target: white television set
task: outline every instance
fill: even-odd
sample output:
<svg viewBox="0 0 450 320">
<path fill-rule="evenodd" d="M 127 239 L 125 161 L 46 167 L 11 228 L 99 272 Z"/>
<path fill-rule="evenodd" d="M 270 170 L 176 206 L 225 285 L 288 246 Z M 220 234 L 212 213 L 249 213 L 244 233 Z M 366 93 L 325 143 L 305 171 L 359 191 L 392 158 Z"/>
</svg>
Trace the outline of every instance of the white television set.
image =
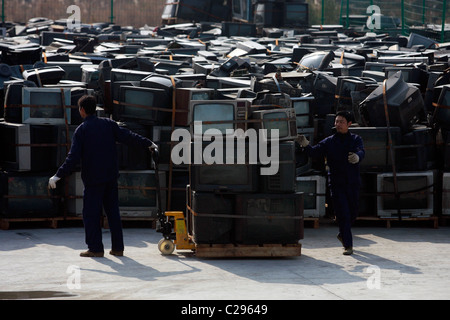
<svg viewBox="0 0 450 320">
<path fill-rule="evenodd" d="M 262 136 L 265 141 L 268 141 L 272 140 L 271 131 L 273 129 L 278 129 L 279 141 L 295 139 L 297 135 L 297 130 L 295 108 L 280 108 L 278 109 L 252 111 L 252 119 L 256 119 L 261 121 L 255 122 L 254 127 L 258 130 L 265 129 L 268 131 L 264 131 Z"/>
<path fill-rule="evenodd" d="M 67 124 L 71 124 L 71 88 L 54 88 L 32 87 L 22 87 L 22 123 L 35 124 L 48 124 L 50 125 L 65 124 L 67 118 Z M 63 94 L 64 92 L 64 111 L 63 109 L 62 100 Z"/>
<path fill-rule="evenodd" d="M 324 216 L 326 208 L 325 204 L 326 196 L 326 182 L 327 178 L 325 176 L 315 175 L 310 176 L 300 176 L 296 177 L 296 192 L 303 192 L 304 198 L 304 217 L 312 217 L 316 218 Z"/>
<path fill-rule="evenodd" d="M 295 110 L 296 118 L 296 124 L 297 128 L 308 128 L 313 127 L 313 108 L 314 96 L 303 96 L 301 97 L 291 97 L 292 106 Z"/>
<path fill-rule="evenodd" d="M 377 174 L 377 215 L 380 217 L 398 217 L 398 207 L 402 217 L 427 217 L 432 215 L 434 210 L 433 184 L 434 180 L 434 171 L 425 171 L 421 172 L 400 172 L 396 173 L 399 197 L 398 202 L 395 195 L 393 172 Z"/>
</svg>

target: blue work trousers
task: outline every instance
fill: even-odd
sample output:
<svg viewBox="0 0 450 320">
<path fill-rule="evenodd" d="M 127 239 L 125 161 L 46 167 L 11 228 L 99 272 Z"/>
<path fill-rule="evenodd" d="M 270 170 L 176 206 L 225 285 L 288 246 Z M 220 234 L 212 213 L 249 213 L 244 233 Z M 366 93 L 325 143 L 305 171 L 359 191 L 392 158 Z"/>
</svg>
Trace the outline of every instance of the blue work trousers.
<svg viewBox="0 0 450 320">
<path fill-rule="evenodd" d="M 338 224 L 339 230 L 339 234 L 342 238 L 344 247 L 353 247 L 353 241 L 352 236 L 351 227 L 356 218 L 358 214 L 359 190 L 359 186 L 350 184 L 339 185 L 331 186 L 331 196 L 333 204 L 333 208 L 336 216 L 336 220 Z"/>
<path fill-rule="evenodd" d="M 84 187 L 83 210 L 83 220 L 85 229 L 86 243 L 88 245 L 88 249 L 93 252 L 103 252 L 104 250 L 102 239 L 101 217 L 103 208 L 107 217 L 111 236 L 111 249 L 117 251 L 123 251 L 124 249 L 122 225 L 120 215 L 118 199 L 118 185 L 116 180 L 114 180 L 109 182 L 95 185 L 89 185 Z"/>
</svg>

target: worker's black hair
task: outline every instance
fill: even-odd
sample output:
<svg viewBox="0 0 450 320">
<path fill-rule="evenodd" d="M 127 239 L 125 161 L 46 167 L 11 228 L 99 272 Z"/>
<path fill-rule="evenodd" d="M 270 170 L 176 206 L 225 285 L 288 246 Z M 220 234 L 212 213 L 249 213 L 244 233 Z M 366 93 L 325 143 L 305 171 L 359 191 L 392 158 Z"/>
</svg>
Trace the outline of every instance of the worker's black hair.
<svg viewBox="0 0 450 320">
<path fill-rule="evenodd" d="M 96 111 L 96 99 L 94 96 L 90 95 L 83 95 L 78 101 L 78 107 L 83 108 L 86 113 L 86 114 L 91 115 L 95 113 Z"/>
<path fill-rule="evenodd" d="M 353 115 L 348 111 L 343 111 L 345 110 L 337 112 L 336 117 L 339 116 L 340 116 L 344 117 L 347 121 L 348 122 L 353 122 Z"/>
</svg>

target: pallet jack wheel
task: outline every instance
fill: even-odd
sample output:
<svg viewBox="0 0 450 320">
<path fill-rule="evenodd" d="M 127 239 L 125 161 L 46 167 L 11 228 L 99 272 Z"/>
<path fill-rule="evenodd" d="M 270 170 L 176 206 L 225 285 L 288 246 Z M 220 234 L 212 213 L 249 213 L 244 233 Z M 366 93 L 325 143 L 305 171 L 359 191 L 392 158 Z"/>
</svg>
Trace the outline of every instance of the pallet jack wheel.
<svg viewBox="0 0 450 320">
<path fill-rule="evenodd" d="M 164 238 L 160 240 L 158 244 L 158 247 L 160 251 L 163 255 L 168 255 L 172 254 L 175 248 L 175 247 L 174 243 L 171 240 L 165 239 Z"/>
</svg>

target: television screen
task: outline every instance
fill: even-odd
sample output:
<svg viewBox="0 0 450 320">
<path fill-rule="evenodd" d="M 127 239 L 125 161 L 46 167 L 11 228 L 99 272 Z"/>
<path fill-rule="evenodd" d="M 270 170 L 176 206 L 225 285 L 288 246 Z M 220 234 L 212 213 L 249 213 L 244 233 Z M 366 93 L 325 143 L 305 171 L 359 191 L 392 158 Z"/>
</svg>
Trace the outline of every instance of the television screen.
<svg viewBox="0 0 450 320">
<path fill-rule="evenodd" d="M 257 32 L 256 31 L 256 24 L 245 23 L 233 22 L 222 22 L 222 35 L 227 37 L 236 36 L 255 37 Z"/>
<path fill-rule="evenodd" d="M 284 5 L 284 27 L 300 27 L 309 26 L 308 11 L 308 3 L 291 2 L 293 3 L 285 2 Z"/>
<path fill-rule="evenodd" d="M 255 245 L 273 243 L 290 244 L 298 243 L 299 240 L 303 238 L 303 193 L 291 193 L 289 194 L 240 194 L 236 195 L 236 214 L 246 216 L 249 218 L 236 219 L 235 234 L 236 243 L 250 244 Z"/>
<path fill-rule="evenodd" d="M 324 176 L 315 175 L 313 176 L 304 176 L 296 177 L 296 185 L 295 192 L 303 192 L 304 204 L 304 217 L 323 217 L 325 214 L 326 186 L 326 182 L 327 178 Z"/>
<path fill-rule="evenodd" d="M 395 198 L 394 178 L 392 173 L 383 173 L 377 175 L 377 214 L 381 217 L 391 217 L 398 216 L 397 208 L 400 208 L 400 212 L 403 217 L 408 216 L 414 217 L 421 216 L 429 216 L 433 214 L 433 171 L 426 171 L 424 172 L 405 172 L 397 173 L 397 185 L 400 196 L 398 200 Z"/>
<path fill-rule="evenodd" d="M 122 216 L 128 216 L 151 217 L 156 218 L 157 210 L 157 205 L 156 182 L 155 171 L 151 170 L 121 170 L 119 173 L 118 186 L 119 192 L 119 208 Z M 166 192 L 164 189 L 166 186 L 165 172 L 161 171 L 159 174 L 159 179 L 161 190 L 161 210 L 164 211 L 166 207 Z"/>
<path fill-rule="evenodd" d="M 128 86 L 120 86 L 120 101 L 118 104 L 116 113 L 119 120 L 132 119 L 141 122 L 160 124 L 170 118 L 171 113 L 170 102 L 164 90 L 160 89 Z M 161 108 L 165 109 L 168 111 L 161 110 Z"/>
<path fill-rule="evenodd" d="M 205 149 L 213 146 L 212 143 L 204 142 L 202 148 L 202 153 L 203 157 L 201 162 L 193 160 L 190 166 L 190 184 L 193 191 L 215 191 L 238 192 L 256 192 L 258 189 L 258 165 L 249 163 L 248 155 L 249 151 L 249 144 L 245 144 L 243 151 L 237 144 L 229 150 L 225 143 L 222 150 L 211 150 Z M 210 165 L 205 162 L 205 155 L 210 155 L 214 159 Z M 194 142 L 191 142 L 191 150 L 196 153 Z M 233 159 L 230 159 L 230 152 L 233 151 Z M 238 158 L 244 155 L 244 161 Z M 222 152 L 221 156 L 215 152 Z"/>
<path fill-rule="evenodd" d="M 42 88 L 22 87 L 22 104 L 24 105 L 22 108 L 22 123 L 39 124 L 65 124 L 67 118 L 67 123 L 71 124 L 71 92 L 70 88 L 58 89 L 60 88 Z M 62 97 L 64 93 L 64 101 L 65 109 L 63 109 L 63 104 Z"/>
<path fill-rule="evenodd" d="M 60 208 L 61 194 L 63 183 L 58 184 L 56 189 L 49 192 L 48 185 L 48 180 L 51 175 L 51 172 L 39 173 L 0 172 L 0 179 L 1 213 L 3 217 L 14 218 L 22 218 L 53 217 L 58 215 Z"/>
<path fill-rule="evenodd" d="M 302 97 L 291 97 L 292 105 L 293 109 L 294 108 L 296 116 L 296 124 L 297 128 L 308 128 L 313 127 L 313 113 L 312 107 L 314 100 L 314 96 L 306 96 Z"/>
<path fill-rule="evenodd" d="M 271 130 L 273 129 L 278 130 L 279 140 L 287 140 L 295 138 L 297 135 L 297 131 L 295 109 L 289 108 L 266 110 L 252 111 L 252 119 L 262 120 L 259 122 L 255 122 L 254 126 L 256 130 L 264 129 L 268 129 L 263 135 L 263 139 L 268 140 L 272 138 Z"/>
</svg>

